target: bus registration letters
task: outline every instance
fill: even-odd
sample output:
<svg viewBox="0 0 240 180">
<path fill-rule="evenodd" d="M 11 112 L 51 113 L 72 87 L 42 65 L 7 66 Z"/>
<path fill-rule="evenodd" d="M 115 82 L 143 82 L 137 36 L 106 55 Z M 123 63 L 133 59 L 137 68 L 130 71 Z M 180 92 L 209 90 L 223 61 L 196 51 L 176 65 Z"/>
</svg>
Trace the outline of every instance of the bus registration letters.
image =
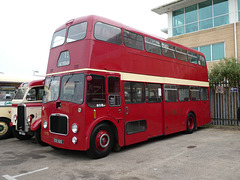
<svg viewBox="0 0 240 180">
<path fill-rule="evenodd" d="M 63 144 L 64 142 L 64 141 L 59 139 L 53 138 L 53 141 L 56 143 Z"/>
</svg>

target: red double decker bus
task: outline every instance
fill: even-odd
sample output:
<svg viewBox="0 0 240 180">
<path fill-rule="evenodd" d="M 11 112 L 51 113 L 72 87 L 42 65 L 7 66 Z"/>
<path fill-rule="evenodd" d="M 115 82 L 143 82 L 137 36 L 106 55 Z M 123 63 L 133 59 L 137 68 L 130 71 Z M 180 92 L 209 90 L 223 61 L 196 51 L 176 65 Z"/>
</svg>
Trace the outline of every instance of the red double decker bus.
<svg viewBox="0 0 240 180">
<path fill-rule="evenodd" d="M 198 127 L 210 122 L 209 85 L 205 58 L 202 53 L 167 40 L 152 36 L 108 19 L 96 16 L 88 16 L 71 20 L 57 29 L 53 35 L 50 52 L 46 78 L 44 87 L 45 93 L 43 100 L 41 135 L 42 141 L 54 147 L 68 149 L 86 151 L 92 158 L 100 158 L 108 155 L 112 149 L 117 150 L 121 147 L 147 140 L 148 138 L 184 131 L 191 133 Z"/>
</svg>

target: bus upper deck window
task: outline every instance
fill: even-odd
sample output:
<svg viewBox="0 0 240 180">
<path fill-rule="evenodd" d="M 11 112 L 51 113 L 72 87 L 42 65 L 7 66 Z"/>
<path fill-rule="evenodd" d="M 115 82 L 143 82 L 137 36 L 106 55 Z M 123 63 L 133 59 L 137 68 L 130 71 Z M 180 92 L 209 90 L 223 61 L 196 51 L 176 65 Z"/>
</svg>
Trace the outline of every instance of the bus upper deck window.
<svg viewBox="0 0 240 180">
<path fill-rule="evenodd" d="M 125 46 L 136 49 L 140 50 L 144 50 L 144 43 L 143 36 L 139 34 L 125 30 L 124 31 L 124 42 Z"/>
<path fill-rule="evenodd" d="M 68 43 L 84 39 L 86 37 L 87 29 L 87 22 L 81 22 L 83 23 L 76 24 L 70 27 L 68 31 L 67 39 L 67 43 Z"/>
<path fill-rule="evenodd" d="M 66 29 L 62 29 L 62 30 L 55 32 L 53 36 L 51 44 L 51 48 L 52 48 L 62 45 L 64 42 L 65 41 Z"/>
<path fill-rule="evenodd" d="M 165 43 L 162 43 L 162 52 L 164 56 L 172 58 L 175 58 L 175 46 Z"/>
<path fill-rule="evenodd" d="M 205 66 L 205 59 L 202 55 L 198 55 L 198 64 L 202 66 Z"/>
<path fill-rule="evenodd" d="M 190 63 L 197 64 L 197 58 L 198 60 L 197 55 L 197 54 L 189 51 L 188 54 L 188 60 Z"/>
<path fill-rule="evenodd" d="M 122 43 L 122 32 L 120 28 L 100 22 L 98 22 L 95 24 L 94 31 L 94 37 L 99 40 L 116 44 L 121 45 Z"/>
<path fill-rule="evenodd" d="M 161 55 L 161 42 L 151 38 L 147 37 L 145 37 L 145 47 L 146 51 L 152 53 Z"/>
</svg>

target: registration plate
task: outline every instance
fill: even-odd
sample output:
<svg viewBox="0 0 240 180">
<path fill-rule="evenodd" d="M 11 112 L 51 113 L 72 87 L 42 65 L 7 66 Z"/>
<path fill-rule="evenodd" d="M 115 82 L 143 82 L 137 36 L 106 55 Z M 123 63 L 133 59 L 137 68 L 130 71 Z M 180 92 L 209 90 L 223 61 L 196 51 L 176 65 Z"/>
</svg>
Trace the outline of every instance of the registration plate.
<svg viewBox="0 0 240 180">
<path fill-rule="evenodd" d="M 19 131 L 20 136 L 21 135 L 25 135 L 25 132 Z"/>
<path fill-rule="evenodd" d="M 56 143 L 63 144 L 65 142 L 63 140 L 59 139 L 53 138 L 53 141 Z"/>
</svg>

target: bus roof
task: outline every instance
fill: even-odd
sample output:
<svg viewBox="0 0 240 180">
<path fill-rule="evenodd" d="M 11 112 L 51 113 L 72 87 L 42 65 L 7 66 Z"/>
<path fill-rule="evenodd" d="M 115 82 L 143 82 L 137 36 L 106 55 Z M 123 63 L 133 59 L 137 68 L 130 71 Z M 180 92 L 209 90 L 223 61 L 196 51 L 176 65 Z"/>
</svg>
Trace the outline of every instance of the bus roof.
<svg viewBox="0 0 240 180">
<path fill-rule="evenodd" d="M 0 74 L 0 82 L 8 83 L 6 82 L 13 83 L 19 83 L 26 82 L 39 79 L 40 78 L 42 77 L 34 76 L 25 76 L 21 75 L 7 74 Z"/>
<path fill-rule="evenodd" d="M 95 15 L 88 15 L 90 16 L 77 17 L 79 18 L 72 19 L 68 21 L 64 24 L 55 30 L 55 32 L 67 27 L 70 25 L 75 24 L 86 21 L 94 23 L 98 21 L 113 25 L 119 27 L 119 28 L 128 30 L 142 35 L 147 36 L 151 38 L 153 38 L 161 41 L 175 46 L 176 47 L 184 48 L 185 49 L 189 51 L 203 55 L 202 53 L 198 51 L 193 49 L 179 44 L 169 40 L 163 38 L 155 35 L 149 34 L 140 30 L 138 30 L 129 26 L 127 26 L 119 22 L 103 17 Z"/>
<path fill-rule="evenodd" d="M 26 82 L 22 83 L 20 87 L 28 87 L 39 86 L 43 86 L 44 84 L 44 79 L 38 79 L 40 80 L 35 80 L 28 82 Z"/>
</svg>

